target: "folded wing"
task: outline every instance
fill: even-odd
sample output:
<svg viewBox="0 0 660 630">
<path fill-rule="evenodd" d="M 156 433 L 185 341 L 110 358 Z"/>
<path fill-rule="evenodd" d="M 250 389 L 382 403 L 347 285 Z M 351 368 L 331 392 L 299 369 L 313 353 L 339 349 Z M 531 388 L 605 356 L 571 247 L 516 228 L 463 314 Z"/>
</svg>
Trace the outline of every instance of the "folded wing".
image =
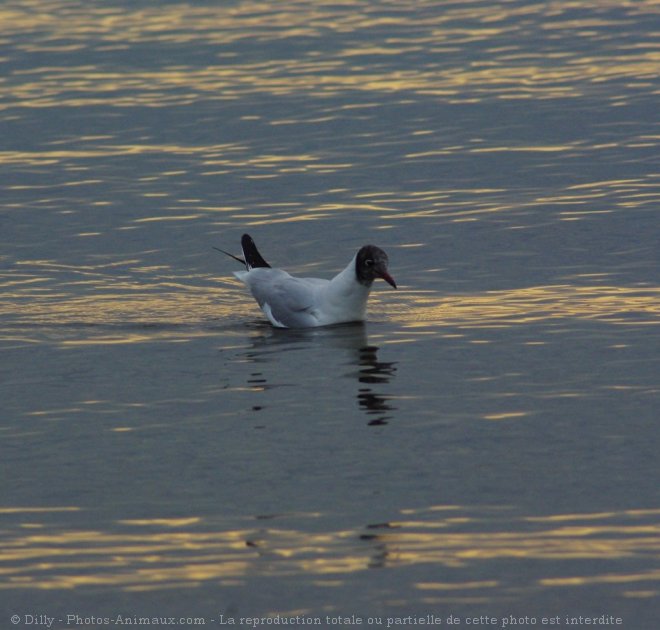
<svg viewBox="0 0 660 630">
<path fill-rule="evenodd" d="M 279 327 L 308 327 L 318 325 L 318 315 L 317 311 L 319 291 L 328 284 L 327 280 L 304 278 L 295 278 L 283 270 L 263 267 L 257 267 L 249 271 L 235 272 L 236 277 L 242 280 L 248 287 L 261 308 L 273 325 Z"/>
</svg>

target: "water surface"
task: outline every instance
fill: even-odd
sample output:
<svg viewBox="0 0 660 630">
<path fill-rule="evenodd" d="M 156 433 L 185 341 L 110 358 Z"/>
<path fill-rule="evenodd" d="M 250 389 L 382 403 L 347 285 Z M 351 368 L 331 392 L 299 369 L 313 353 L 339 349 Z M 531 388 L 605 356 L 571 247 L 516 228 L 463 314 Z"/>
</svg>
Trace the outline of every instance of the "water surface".
<svg viewBox="0 0 660 630">
<path fill-rule="evenodd" d="M 83 616 L 197 616 L 216 626 L 221 617 L 329 615 L 372 617 L 447 616 L 537 617 L 613 615 L 627 628 L 651 628 L 659 613 L 660 500 L 657 475 L 660 290 L 658 271 L 658 7 L 656 2 L 341 2 L 113 3 L 29 0 L 1 5 L 0 92 L 0 318 L 2 609 L 28 628 L 31 614 L 50 614 L 63 629 L 71 612 L 84 617 L 75 627 L 99 627 Z M 343 268 L 359 246 L 370 241 L 386 249 L 399 290 L 376 284 L 367 323 L 307 331 L 273 330 L 232 275 L 236 263 L 213 252 L 212 245 L 235 252 L 243 232 L 251 232 L 268 261 L 296 273 L 329 277 Z"/>
</svg>

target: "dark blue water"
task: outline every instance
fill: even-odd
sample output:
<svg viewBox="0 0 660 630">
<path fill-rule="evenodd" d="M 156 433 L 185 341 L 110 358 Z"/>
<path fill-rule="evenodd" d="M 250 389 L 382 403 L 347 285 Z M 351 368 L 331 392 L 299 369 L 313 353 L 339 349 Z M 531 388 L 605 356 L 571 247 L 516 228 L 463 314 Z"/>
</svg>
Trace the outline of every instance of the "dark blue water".
<svg viewBox="0 0 660 630">
<path fill-rule="evenodd" d="M 657 471 L 660 352 L 660 280 L 658 274 L 658 66 L 654 2 L 373 2 L 83 3 L 6 1 L 0 8 L 0 235 L 0 464 L 0 612 L 7 627 L 95 628 L 126 626 L 125 618 L 175 617 L 179 627 L 218 626 L 319 619 L 323 627 L 406 627 L 495 618 L 490 627 L 582 626 L 652 629 L 659 614 L 660 497 Z M 238 266 L 211 247 L 237 252 L 243 232 L 252 234 L 267 260 L 294 273 L 330 277 L 343 268 L 363 243 L 372 242 L 387 250 L 399 290 L 376 284 L 366 324 L 307 331 L 273 330 L 231 273 Z"/>
</svg>

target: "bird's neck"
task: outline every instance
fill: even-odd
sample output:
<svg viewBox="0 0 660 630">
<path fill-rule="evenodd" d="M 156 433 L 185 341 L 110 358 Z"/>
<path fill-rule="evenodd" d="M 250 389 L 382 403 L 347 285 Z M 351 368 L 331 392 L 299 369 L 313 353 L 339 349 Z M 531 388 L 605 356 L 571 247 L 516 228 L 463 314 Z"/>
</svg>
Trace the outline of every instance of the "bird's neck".
<svg viewBox="0 0 660 630">
<path fill-rule="evenodd" d="M 353 258 L 346 268 L 334 277 L 327 286 L 325 296 L 326 302 L 341 308 L 345 312 L 350 312 L 353 319 L 359 320 L 363 318 L 365 314 L 367 301 L 372 284 L 367 285 L 360 283 L 357 278 L 355 264 L 355 258 Z"/>
<path fill-rule="evenodd" d="M 359 281 L 356 271 L 356 257 L 354 257 L 344 269 L 331 280 L 331 285 L 333 285 L 339 290 L 350 293 L 357 291 L 362 292 L 366 291 L 367 295 L 370 290 L 372 283 L 364 284 Z"/>
</svg>

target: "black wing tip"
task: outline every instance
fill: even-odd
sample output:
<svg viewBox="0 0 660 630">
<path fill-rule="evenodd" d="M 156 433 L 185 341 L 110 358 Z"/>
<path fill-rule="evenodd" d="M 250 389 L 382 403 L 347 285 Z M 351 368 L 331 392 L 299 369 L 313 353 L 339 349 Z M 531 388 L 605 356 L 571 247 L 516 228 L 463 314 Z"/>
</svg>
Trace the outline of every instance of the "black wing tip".
<svg viewBox="0 0 660 630">
<path fill-rule="evenodd" d="M 252 238 L 249 234 L 243 234 L 241 240 L 241 244 L 246 263 L 247 268 L 250 269 L 258 267 L 264 267 L 271 268 L 270 264 L 266 262 L 259 252 Z"/>
<path fill-rule="evenodd" d="M 211 248 L 226 255 L 244 265 L 246 265 L 246 263 L 244 259 L 234 255 L 226 251 L 214 246 Z"/>
<path fill-rule="evenodd" d="M 245 266 L 247 270 L 258 267 L 265 267 L 270 268 L 270 266 L 260 254 L 252 238 L 249 234 L 243 234 L 241 240 L 241 244 L 243 252 L 244 258 L 234 255 L 218 247 L 212 246 L 213 249 L 226 255 L 237 261 Z"/>
</svg>

